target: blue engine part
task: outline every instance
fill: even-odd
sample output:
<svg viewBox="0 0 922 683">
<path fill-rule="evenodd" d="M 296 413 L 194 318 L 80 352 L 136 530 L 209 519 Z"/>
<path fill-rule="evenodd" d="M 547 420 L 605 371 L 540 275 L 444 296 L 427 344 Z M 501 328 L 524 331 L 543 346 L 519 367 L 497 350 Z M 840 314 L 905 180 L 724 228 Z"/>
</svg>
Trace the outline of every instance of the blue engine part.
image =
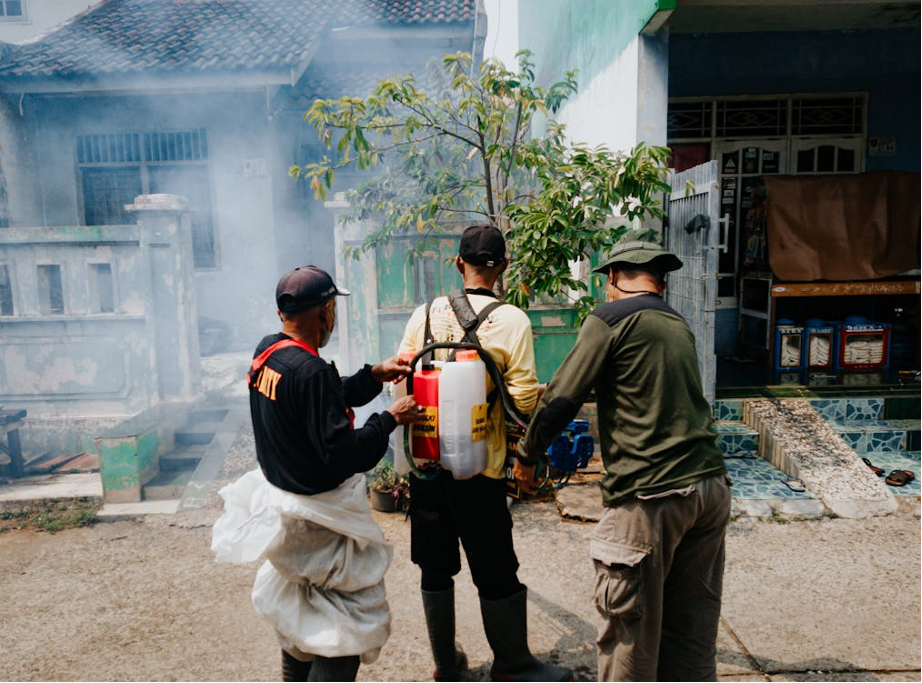
<svg viewBox="0 0 922 683">
<path fill-rule="evenodd" d="M 588 432 L 589 424 L 587 420 L 574 420 L 567 427 L 548 448 L 548 453 L 551 466 L 563 472 L 573 473 L 580 469 L 586 468 L 594 450 L 594 439 Z"/>
</svg>

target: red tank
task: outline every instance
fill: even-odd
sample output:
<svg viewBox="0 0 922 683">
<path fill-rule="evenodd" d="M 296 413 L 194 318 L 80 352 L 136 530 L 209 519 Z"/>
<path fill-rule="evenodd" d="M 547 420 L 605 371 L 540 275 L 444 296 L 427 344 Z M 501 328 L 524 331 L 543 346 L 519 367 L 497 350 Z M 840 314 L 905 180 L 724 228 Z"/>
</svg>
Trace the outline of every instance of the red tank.
<svg viewBox="0 0 922 683">
<path fill-rule="evenodd" d="M 418 459 L 439 460 L 438 409 L 438 390 L 440 374 L 440 370 L 422 370 L 413 373 L 413 392 L 418 405 L 424 407 L 428 420 L 413 425 L 412 430 L 411 448 L 413 457 Z"/>
</svg>

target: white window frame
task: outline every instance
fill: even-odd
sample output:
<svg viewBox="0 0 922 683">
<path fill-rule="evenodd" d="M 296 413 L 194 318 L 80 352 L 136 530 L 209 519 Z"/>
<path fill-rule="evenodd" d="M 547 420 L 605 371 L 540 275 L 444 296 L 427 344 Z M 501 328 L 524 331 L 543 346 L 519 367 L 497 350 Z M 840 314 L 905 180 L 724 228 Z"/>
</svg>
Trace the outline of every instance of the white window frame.
<svg viewBox="0 0 922 683">
<path fill-rule="evenodd" d="M 151 185 L 150 170 L 155 167 L 193 167 L 204 169 L 207 175 L 211 218 L 211 229 L 213 265 L 194 266 L 196 273 L 221 270 L 220 230 L 216 199 L 216 191 L 209 129 L 196 128 L 191 130 L 133 130 L 113 132 L 88 130 L 76 135 L 74 141 L 74 158 L 77 171 L 77 182 L 78 220 L 81 225 L 85 224 L 86 214 L 84 183 L 84 174 L 87 170 L 100 169 L 138 169 L 142 193 L 149 193 Z M 168 144 L 166 135 L 189 134 L 194 132 L 203 135 L 194 142 L 198 159 L 153 159 L 147 144 L 155 144 L 154 136 L 165 135 L 163 144 Z M 128 152 L 131 157 L 120 160 L 101 161 L 85 158 L 81 161 L 79 147 L 81 138 L 98 137 L 100 145 L 120 137 L 122 144 L 128 144 L 133 137 L 138 147 L 136 156 L 133 149 Z"/>
<path fill-rule="evenodd" d="M 790 139 L 790 174 L 799 175 L 860 173 L 865 169 L 865 148 L 864 139 L 856 136 L 836 137 L 821 136 L 817 137 L 796 137 Z M 797 171 L 797 154 L 801 151 L 817 148 L 821 146 L 831 146 L 835 147 L 834 160 L 834 166 L 838 164 L 838 149 L 846 149 L 855 152 L 855 169 L 851 171 Z"/>
<path fill-rule="evenodd" d="M 0 3 L 3 7 L 3 13 L 0 17 L 0 23 L 11 24 L 19 23 L 26 24 L 30 22 L 28 7 L 28 0 L 20 0 L 20 4 L 22 11 L 20 15 L 10 16 L 6 14 L 6 0 L 0 0 Z"/>
</svg>

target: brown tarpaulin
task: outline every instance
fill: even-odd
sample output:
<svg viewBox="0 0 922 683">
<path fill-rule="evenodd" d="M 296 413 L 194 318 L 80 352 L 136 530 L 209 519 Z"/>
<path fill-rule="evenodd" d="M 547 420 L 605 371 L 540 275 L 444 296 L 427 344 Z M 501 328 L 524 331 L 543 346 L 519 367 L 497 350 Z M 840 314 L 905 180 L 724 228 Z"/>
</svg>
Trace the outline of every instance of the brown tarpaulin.
<svg viewBox="0 0 922 683">
<path fill-rule="evenodd" d="M 820 280 L 841 281 L 879 279 L 918 268 L 920 264 L 920 177 L 918 173 L 882 171 L 851 175 L 797 176 L 767 176 L 763 178 L 768 191 L 767 231 L 771 269 L 777 278 L 787 281 L 807 281 Z"/>
</svg>

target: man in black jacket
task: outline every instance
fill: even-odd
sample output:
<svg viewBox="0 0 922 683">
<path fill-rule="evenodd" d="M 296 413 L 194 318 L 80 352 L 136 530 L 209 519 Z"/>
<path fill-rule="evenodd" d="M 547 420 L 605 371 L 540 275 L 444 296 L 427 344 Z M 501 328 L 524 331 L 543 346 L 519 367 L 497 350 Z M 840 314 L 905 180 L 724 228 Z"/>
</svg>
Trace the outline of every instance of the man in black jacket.
<svg viewBox="0 0 922 683">
<path fill-rule="evenodd" d="M 283 332 L 265 337 L 257 347 L 248 377 L 251 411 L 259 465 L 269 483 L 289 493 L 311 496 L 334 490 L 356 474 L 370 469 L 386 454 L 390 434 L 396 426 L 422 420 L 413 395 L 396 400 L 386 411 L 370 415 L 363 427 L 355 429 L 352 407 L 365 405 L 381 392 L 383 382 L 399 379 L 411 370 L 406 361 L 395 357 L 374 366 L 367 365 L 350 377 L 340 378 L 335 366 L 322 360 L 317 351 L 327 343 L 335 325 L 336 297 L 350 294 L 336 287 L 328 273 L 313 266 L 304 266 L 287 273 L 278 283 L 276 298 Z M 283 680 L 354 680 L 359 664 L 359 654 L 327 658 L 316 652 L 298 654 L 313 655 L 313 662 L 302 661 L 283 649 Z"/>
</svg>

